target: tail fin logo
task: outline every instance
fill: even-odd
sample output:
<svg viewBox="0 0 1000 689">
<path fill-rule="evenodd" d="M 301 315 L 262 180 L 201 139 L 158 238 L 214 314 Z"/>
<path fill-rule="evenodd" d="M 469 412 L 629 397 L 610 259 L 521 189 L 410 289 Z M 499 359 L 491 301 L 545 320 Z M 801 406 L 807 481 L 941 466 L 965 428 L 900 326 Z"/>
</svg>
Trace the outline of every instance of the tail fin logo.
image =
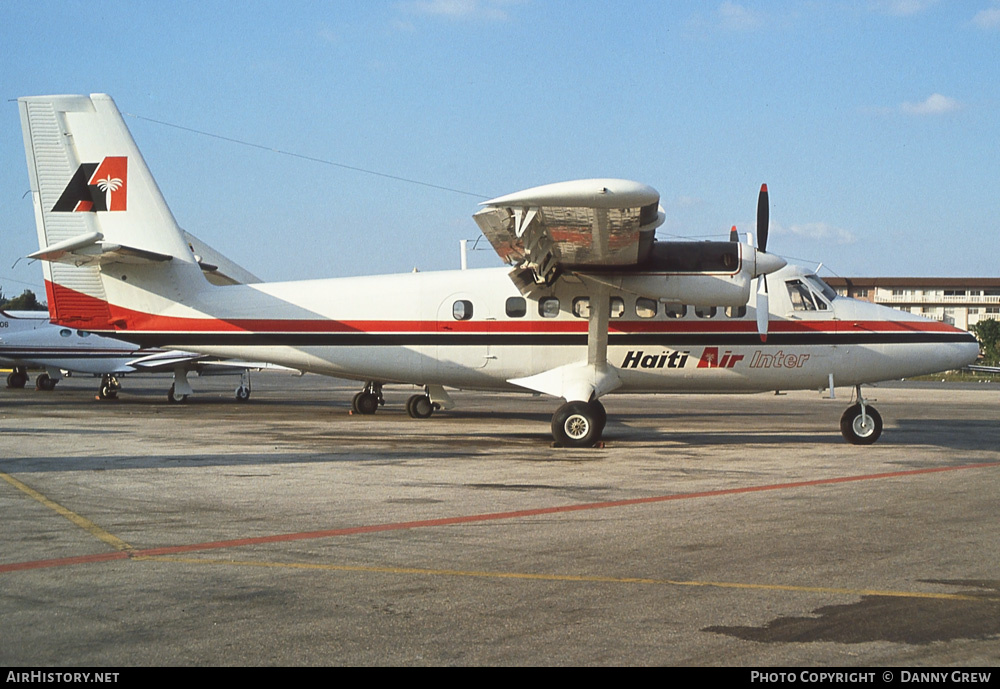
<svg viewBox="0 0 1000 689">
<path fill-rule="evenodd" d="M 81 164 L 52 209 L 52 212 L 78 212 L 125 211 L 127 203 L 127 157 L 123 156 L 105 157 L 101 163 L 85 163 Z"/>
</svg>

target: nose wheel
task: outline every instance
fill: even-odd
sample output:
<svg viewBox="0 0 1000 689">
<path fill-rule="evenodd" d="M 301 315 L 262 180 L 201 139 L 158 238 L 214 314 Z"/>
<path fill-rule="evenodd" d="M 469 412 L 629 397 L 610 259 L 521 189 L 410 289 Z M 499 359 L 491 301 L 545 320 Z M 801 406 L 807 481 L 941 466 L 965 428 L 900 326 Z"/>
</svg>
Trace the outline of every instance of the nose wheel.
<svg viewBox="0 0 1000 689">
<path fill-rule="evenodd" d="M 857 388 L 858 403 L 848 408 L 841 417 L 840 426 L 843 437 L 851 444 L 860 445 L 869 445 L 875 443 L 879 438 L 883 429 L 883 421 L 877 410 L 866 402 L 861 394 L 860 384 Z"/>
</svg>

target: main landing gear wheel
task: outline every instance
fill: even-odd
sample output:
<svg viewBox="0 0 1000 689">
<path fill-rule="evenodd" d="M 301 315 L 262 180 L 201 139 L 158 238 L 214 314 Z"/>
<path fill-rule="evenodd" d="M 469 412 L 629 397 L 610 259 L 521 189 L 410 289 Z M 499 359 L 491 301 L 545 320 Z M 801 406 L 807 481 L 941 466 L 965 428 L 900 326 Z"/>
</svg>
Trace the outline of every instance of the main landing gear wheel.
<svg viewBox="0 0 1000 689">
<path fill-rule="evenodd" d="M 430 417 L 433 413 L 436 407 L 427 395 L 416 394 L 410 397 L 407 402 L 406 407 L 408 415 L 412 418 L 419 419 L 425 419 Z"/>
<path fill-rule="evenodd" d="M 377 395 L 371 392 L 363 391 L 356 394 L 352 401 L 352 410 L 356 413 L 364 415 L 372 415 L 376 413 L 379 405 L 379 399 Z"/>
<path fill-rule="evenodd" d="M 36 390 L 43 391 L 52 391 L 58 381 L 52 378 L 46 373 L 42 373 L 36 376 L 35 384 Z"/>
<path fill-rule="evenodd" d="M 606 412 L 603 406 L 597 401 L 590 403 L 579 401 L 573 401 L 565 404 L 559 408 L 553 416 L 551 426 L 553 437 L 557 445 L 569 447 L 587 447 L 592 446 L 600 439 L 606 420 Z"/>
<path fill-rule="evenodd" d="M 25 387 L 28 379 L 27 373 L 20 369 L 15 369 L 12 373 L 8 374 L 6 382 L 8 388 L 15 388 L 20 389 Z"/>
<path fill-rule="evenodd" d="M 235 397 L 237 401 L 244 402 L 249 401 L 251 395 L 251 391 L 250 387 L 241 385 L 235 390 Z"/>
<path fill-rule="evenodd" d="M 175 393 L 175 385 L 172 384 L 168 391 L 167 398 L 170 403 L 182 403 L 186 401 L 188 396 L 186 395 L 180 395 Z"/>
<path fill-rule="evenodd" d="M 877 441 L 881 434 L 883 427 L 883 422 L 880 415 L 876 409 L 869 405 L 865 405 L 864 412 L 860 403 L 848 408 L 841 417 L 840 426 L 842 434 L 849 443 L 859 445 L 870 445 Z"/>
<path fill-rule="evenodd" d="M 121 387 L 119 381 L 113 376 L 105 375 L 102 380 L 98 393 L 99 400 L 111 400 L 117 398 L 117 394 Z"/>
</svg>

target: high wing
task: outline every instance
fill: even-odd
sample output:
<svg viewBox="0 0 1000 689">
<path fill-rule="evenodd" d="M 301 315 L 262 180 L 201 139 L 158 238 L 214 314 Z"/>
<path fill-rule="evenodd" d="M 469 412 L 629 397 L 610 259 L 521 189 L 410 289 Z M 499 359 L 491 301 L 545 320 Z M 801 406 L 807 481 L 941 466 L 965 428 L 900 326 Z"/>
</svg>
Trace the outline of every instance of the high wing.
<svg viewBox="0 0 1000 689">
<path fill-rule="evenodd" d="M 484 208 L 474 215 L 475 220 L 500 257 L 507 263 L 528 270 L 534 283 L 551 284 L 564 268 L 594 268 L 637 265 L 648 257 L 653 245 L 655 228 L 663 223 L 665 216 L 659 205 L 659 193 L 650 186 L 622 179 L 586 179 L 546 185 L 502 196 L 483 203 Z"/>
<path fill-rule="evenodd" d="M 589 299 L 587 358 L 525 377 L 508 379 L 510 383 L 542 393 L 563 397 L 569 402 L 589 402 L 621 386 L 619 371 L 607 360 L 611 292 L 624 292 L 657 301 L 708 306 L 743 307 L 749 300 L 752 278 L 780 269 L 786 261 L 763 251 L 732 238 L 723 242 L 655 241 L 655 229 L 664 222 L 665 214 L 659 203 L 659 193 L 648 185 L 621 179 L 585 179 L 541 186 L 491 199 L 473 217 L 502 260 L 514 266 L 509 276 L 522 293 L 543 292 L 563 276 L 583 284 Z M 766 209 L 766 187 L 762 187 L 759 209 Z M 759 325 L 761 340 L 766 339 L 766 318 Z M 759 230 L 766 239 L 766 218 Z"/>
</svg>

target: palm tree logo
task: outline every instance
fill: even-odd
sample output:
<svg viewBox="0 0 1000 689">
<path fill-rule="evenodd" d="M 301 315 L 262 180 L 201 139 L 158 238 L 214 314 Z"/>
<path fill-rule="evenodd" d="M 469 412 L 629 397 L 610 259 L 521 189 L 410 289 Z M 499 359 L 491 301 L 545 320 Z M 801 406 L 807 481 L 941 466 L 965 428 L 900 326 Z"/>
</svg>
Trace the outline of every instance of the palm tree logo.
<svg viewBox="0 0 1000 689">
<path fill-rule="evenodd" d="M 112 178 L 109 174 L 107 178 L 98 180 L 97 183 L 98 188 L 105 193 L 106 205 L 106 210 L 111 210 L 111 203 L 112 193 L 122 187 L 123 181 L 118 178 Z"/>
</svg>

